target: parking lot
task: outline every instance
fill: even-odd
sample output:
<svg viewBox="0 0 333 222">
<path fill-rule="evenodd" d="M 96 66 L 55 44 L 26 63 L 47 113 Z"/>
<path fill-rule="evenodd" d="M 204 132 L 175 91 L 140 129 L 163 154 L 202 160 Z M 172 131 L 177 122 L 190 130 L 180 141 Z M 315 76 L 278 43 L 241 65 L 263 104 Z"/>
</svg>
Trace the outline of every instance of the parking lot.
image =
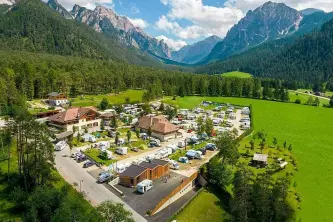
<svg viewBox="0 0 333 222">
<path fill-rule="evenodd" d="M 136 211 L 143 216 L 146 215 L 147 211 L 154 209 L 156 205 L 174 189 L 180 185 L 182 181 L 185 177 L 177 173 L 171 172 L 170 177 L 164 177 L 160 179 L 154 181 L 153 188 L 144 194 L 137 192 L 135 188 L 130 188 L 119 185 L 115 186 L 124 193 L 124 197 L 122 197 L 123 202 L 124 201 Z"/>
</svg>

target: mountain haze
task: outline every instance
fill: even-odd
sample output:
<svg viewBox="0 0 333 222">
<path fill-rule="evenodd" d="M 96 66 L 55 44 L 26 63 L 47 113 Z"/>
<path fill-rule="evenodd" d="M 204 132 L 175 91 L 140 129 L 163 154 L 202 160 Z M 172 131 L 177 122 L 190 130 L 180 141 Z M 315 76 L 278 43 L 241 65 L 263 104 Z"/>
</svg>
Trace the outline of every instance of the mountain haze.
<svg viewBox="0 0 333 222">
<path fill-rule="evenodd" d="M 194 64 L 200 61 L 207 56 L 216 44 L 222 40 L 221 38 L 215 35 L 214 35 L 210 37 L 209 37 L 202 41 L 195 43 L 196 44 L 186 46 L 177 51 L 172 52 L 172 58 L 173 60 L 178 62 L 190 64 Z"/>
</svg>

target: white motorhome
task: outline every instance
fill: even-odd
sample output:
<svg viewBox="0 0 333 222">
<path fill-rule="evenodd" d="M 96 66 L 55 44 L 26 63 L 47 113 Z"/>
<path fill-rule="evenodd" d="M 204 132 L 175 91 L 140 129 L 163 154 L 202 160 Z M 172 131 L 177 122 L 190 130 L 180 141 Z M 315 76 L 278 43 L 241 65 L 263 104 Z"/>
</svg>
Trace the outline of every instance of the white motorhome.
<svg viewBox="0 0 333 222">
<path fill-rule="evenodd" d="M 115 152 L 118 154 L 123 155 L 127 155 L 127 152 L 128 148 L 126 147 L 118 147 Z"/>
<path fill-rule="evenodd" d="M 60 151 L 66 148 L 68 145 L 65 141 L 59 141 L 55 146 L 55 150 L 58 151 Z"/>
<path fill-rule="evenodd" d="M 178 147 L 181 148 L 185 147 L 185 142 L 184 141 L 180 141 L 179 143 L 178 141 Z"/>
<path fill-rule="evenodd" d="M 110 141 L 101 141 L 103 142 L 99 142 L 98 146 L 100 150 L 101 148 L 101 150 L 110 148 L 111 144 L 110 145 Z"/>
<path fill-rule="evenodd" d="M 180 148 L 176 145 L 173 145 L 171 144 L 167 146 L 167 148 L 171 148 L 172 150 L 172 152 L 174 152 Z"/>
<path fill-rule="evenodd" d="M 137 184 L 137 191 L 143 194 L 150 190 L 151 188 L 152 190 L 153 185 L 153 181 L 147 179 L 145 180 L 144 180 L 141 182 Z"/>
<path fill-rule="evenodd" d="M 226 123 L 227 126 L 230 127 L 234 126 L 233 122 L 230 120 L 229 119 Z"/>
</svg>

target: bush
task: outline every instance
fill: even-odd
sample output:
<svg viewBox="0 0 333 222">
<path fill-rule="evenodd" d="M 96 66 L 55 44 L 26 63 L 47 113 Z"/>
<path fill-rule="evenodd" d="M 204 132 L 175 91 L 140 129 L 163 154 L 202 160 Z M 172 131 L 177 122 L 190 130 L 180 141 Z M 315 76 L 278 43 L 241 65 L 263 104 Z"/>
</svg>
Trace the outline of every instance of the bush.
<svg viewBox="0 0 333 222">
<path fill-rule="evenodd" d="M 148 147 L 146 145 L 142 144 L 138 147 L 140 150 L 146 150 Z"/>
<path fill-rule="evenodd" d="M 301 100 L 300 99 L 296 99 L 295 102 L 297 104 L 301 104 Z"/>
</svg>

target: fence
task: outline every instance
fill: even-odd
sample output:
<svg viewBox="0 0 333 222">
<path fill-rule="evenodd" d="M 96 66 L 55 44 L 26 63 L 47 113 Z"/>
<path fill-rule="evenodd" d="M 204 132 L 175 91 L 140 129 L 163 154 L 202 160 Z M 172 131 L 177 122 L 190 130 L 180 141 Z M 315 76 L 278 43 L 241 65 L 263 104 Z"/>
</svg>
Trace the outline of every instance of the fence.
<svg viewBox="0 0 333 222">
<path fill-rule="evenodd" d="M 198 172 L 195 172 L 191 177 L 184 179 L 182 183 L 177 187 L 168 195 L 159 202 L 152 211 L 151 214 L 154 215 L 168 200 L 174 196 L 180 191 L 187 185 L 197 178 L 198 174 Z"/>
</svg>

